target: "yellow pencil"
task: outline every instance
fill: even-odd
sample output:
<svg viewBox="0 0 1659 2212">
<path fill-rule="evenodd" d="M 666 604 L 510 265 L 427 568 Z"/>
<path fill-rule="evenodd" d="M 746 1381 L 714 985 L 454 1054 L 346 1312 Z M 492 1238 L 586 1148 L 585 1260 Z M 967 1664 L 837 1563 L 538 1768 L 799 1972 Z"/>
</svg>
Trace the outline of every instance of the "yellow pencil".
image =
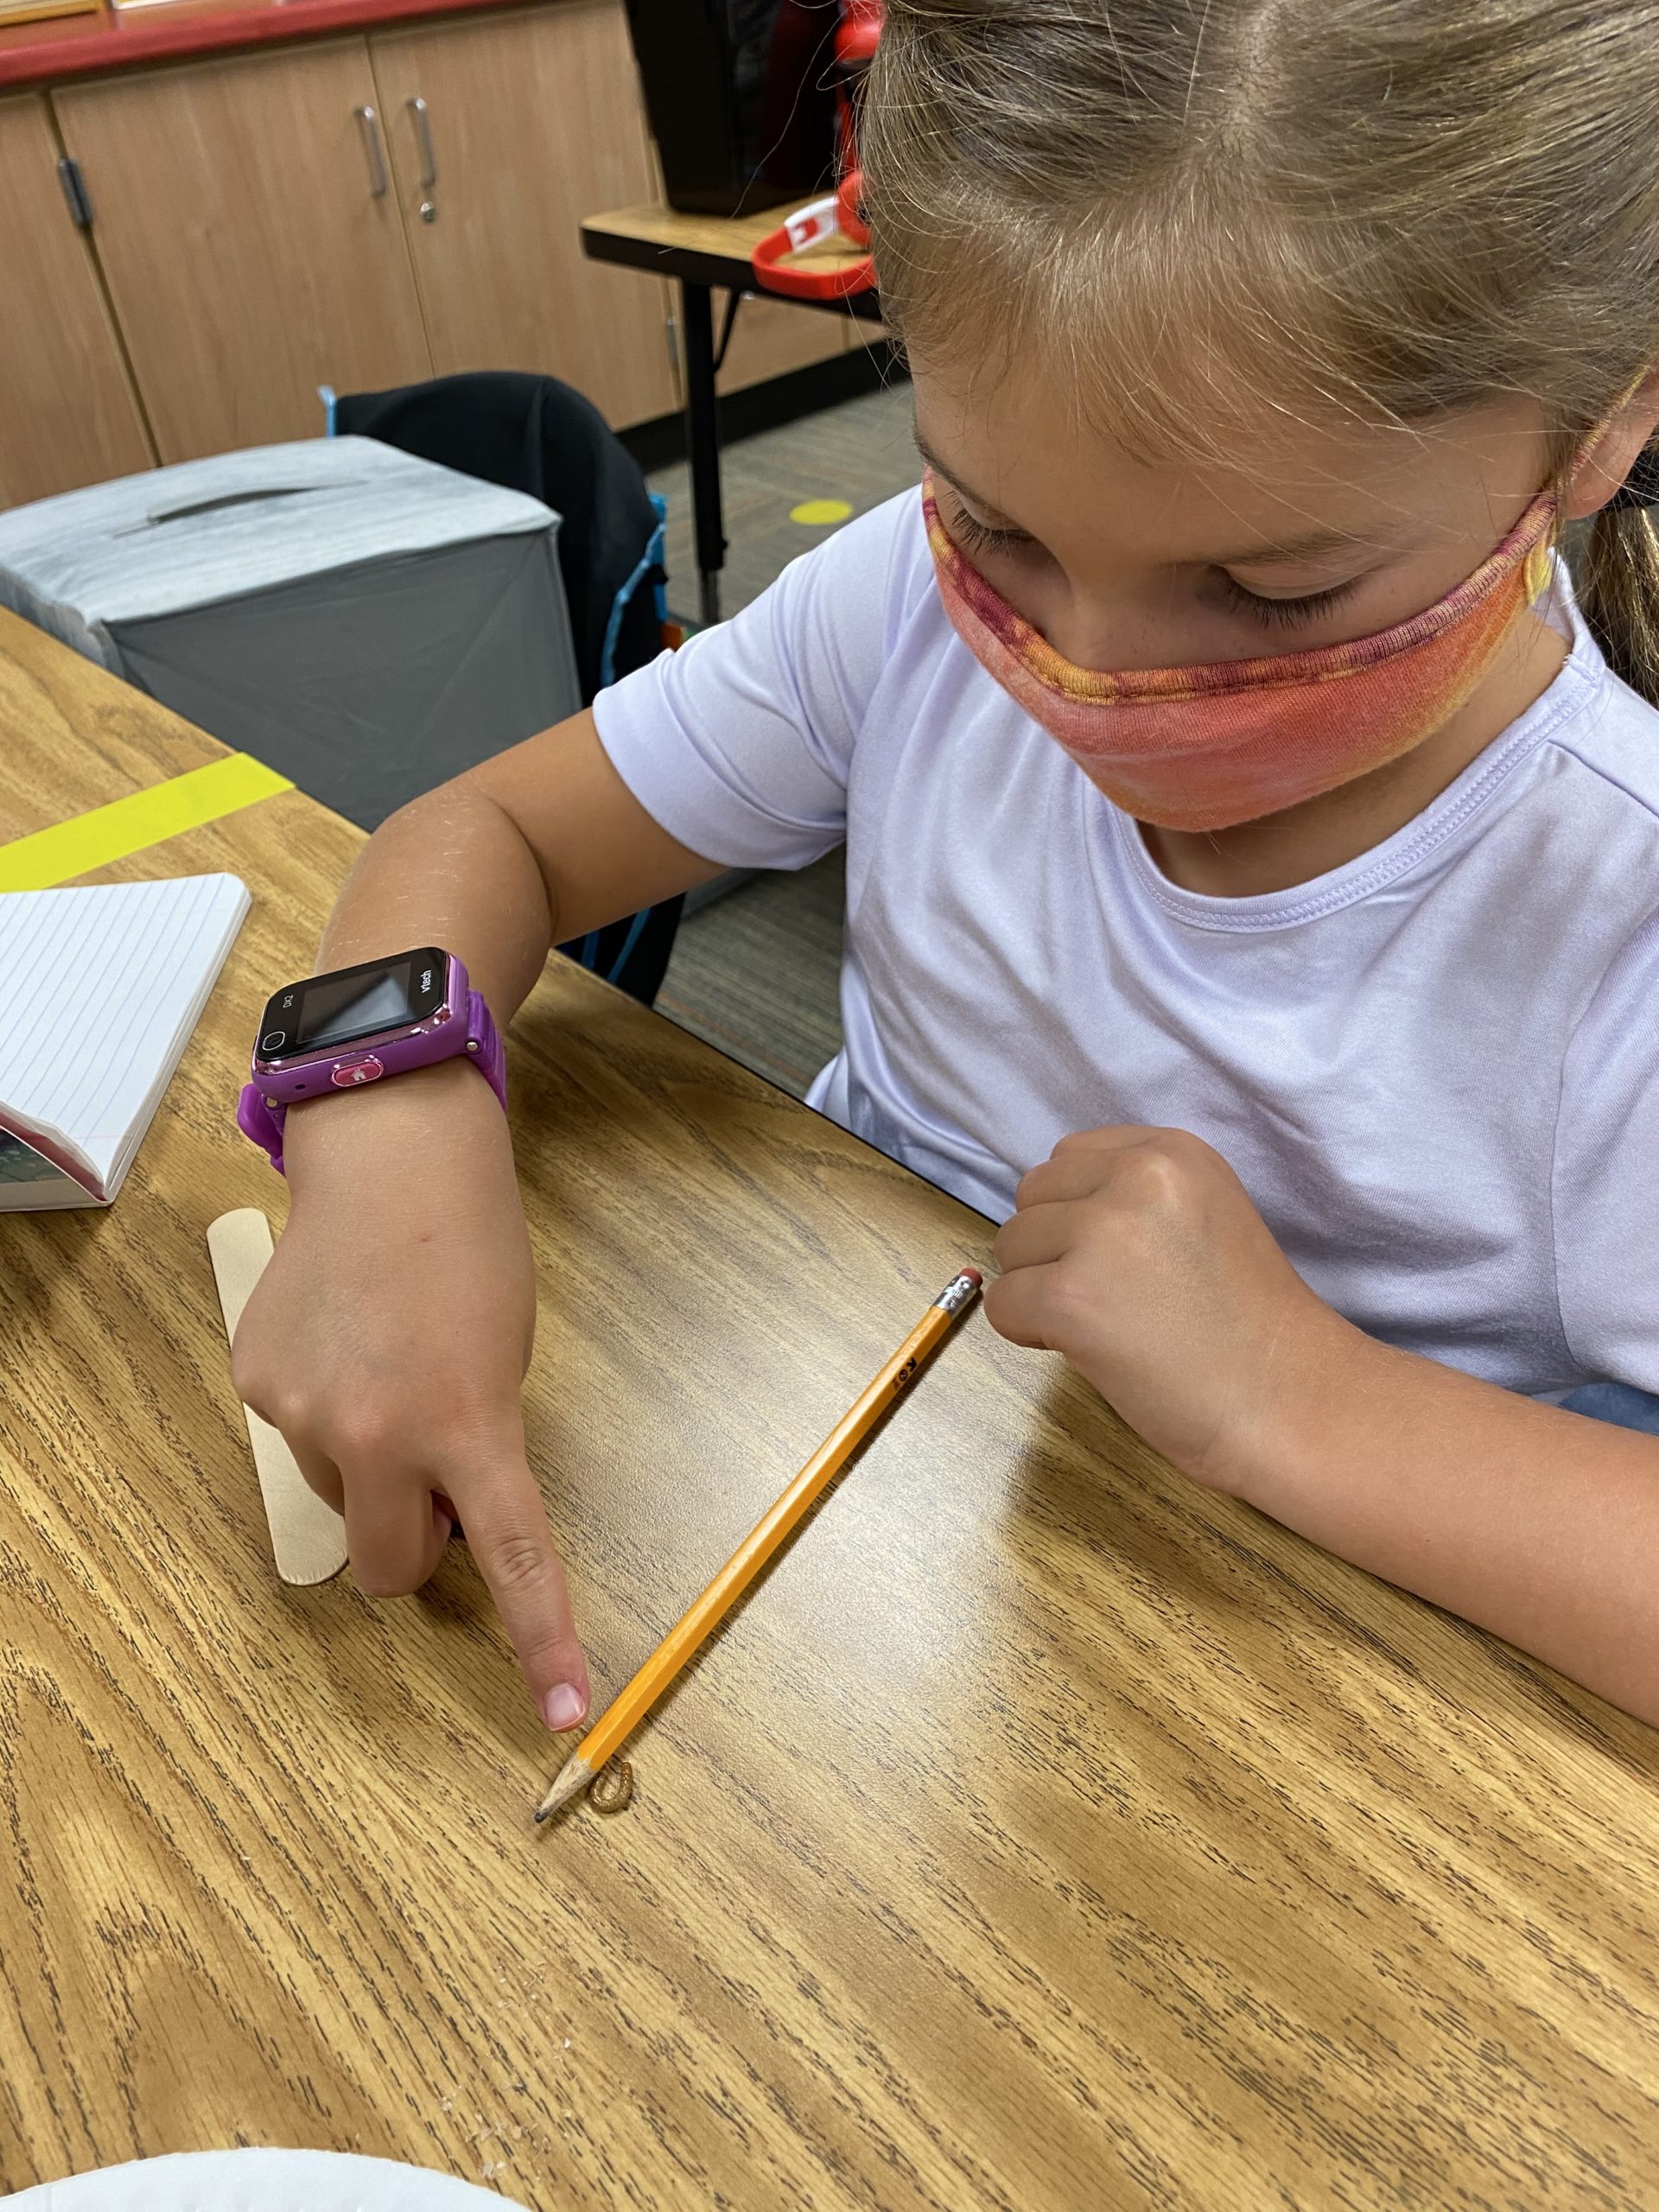
<svg viewBox="0 0 1659 2212">
<path fill-rule="evenodd" d="M 557 1775 L 534 1815 L 541 1822 L 575 1798 L 605 1765 L 766 1566 L 846 1461 L 911 1382 L 980 1288 L 982 1279 L 979 1270 L 967 1267 L 957 1274 L 728 1562 L 601 1716 Z"/>
</svg>

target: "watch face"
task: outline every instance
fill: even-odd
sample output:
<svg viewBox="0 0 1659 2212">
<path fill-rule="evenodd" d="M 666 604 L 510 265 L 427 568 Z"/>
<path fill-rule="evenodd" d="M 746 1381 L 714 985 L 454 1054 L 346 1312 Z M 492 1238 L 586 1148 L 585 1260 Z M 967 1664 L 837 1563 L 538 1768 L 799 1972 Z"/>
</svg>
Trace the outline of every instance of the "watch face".
<svg viewBox="0 0 1659 2212">
<path fill-rule="evenodd" d="M 274 995 L 265 1008 L 257 1044 L 257 1058 L 270 1061 L 321 1052 L 419 1023 L 436 1014 L 444 1004 L 448 972 L 447 957 L 440 949 L 427 947 L 385 961 L 368 963 L 302 981 Z"/>
</svg>

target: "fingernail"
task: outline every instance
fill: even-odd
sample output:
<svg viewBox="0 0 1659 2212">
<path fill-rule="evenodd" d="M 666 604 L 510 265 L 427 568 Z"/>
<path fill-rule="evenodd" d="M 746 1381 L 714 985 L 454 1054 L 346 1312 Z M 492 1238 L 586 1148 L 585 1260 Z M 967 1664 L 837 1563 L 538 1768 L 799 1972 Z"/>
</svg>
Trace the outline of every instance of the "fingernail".
<svg viewBox="0 0 1659 2212">
<path fill-rule="evenodd" d="M 549 1691 L 543 1700 L 543 1714 L 549 1727 L 556 1732 L 566 1731 L 575 1726 L 581 1719 L 586 1708 L 586 1700 L 572 1683 L 561 1683 Z"/>
</svg>

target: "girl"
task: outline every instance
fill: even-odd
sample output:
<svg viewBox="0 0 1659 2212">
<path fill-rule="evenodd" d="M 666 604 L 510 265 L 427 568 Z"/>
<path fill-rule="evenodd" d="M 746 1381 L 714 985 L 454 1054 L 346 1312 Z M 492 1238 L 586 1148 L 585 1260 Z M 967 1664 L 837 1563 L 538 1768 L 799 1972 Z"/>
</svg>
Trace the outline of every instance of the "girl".
<svg viewBox="0 0 1659 2212">
<path fill-rule="evenodd" d="M 1659 1389 L 1659 547 L 1638 505 L 1612 505 L 1659 419 L 1659 53 L 1643 0 L 892 0 L 865 116 L 866 177 L 887 315 L 907 346 L 927 481 L 798 562 L 747 613 L 388 822 L 365 849 L 327 934 L 329 968 L 433 943 L 460 955 L 503 1025 L 561 941 L 741 863 L 795 868 L 847 842 L 846 1043 L 812 1093 L 821 1109 L 1002 1220 L 988 1317 L 1016 1342 L 1059 1350 L 1179 1469 L 1540 1655 L 1638 1714 L 1659 1719 L 1659 1440 L 1563 1404 L 1643 1408 Z M 489 1085 L 453 1061 L 289 1116 L 290 1224 L 237 1339 L 238 1383 L 345 1512 L 357 1580 L 382 1594 L 417 1586 L 461 1513 L 549 1726 L 582 1719 L 588 1681 L 518 1414 L 535 1295 L 505 1122 Z M 1563 524 L 1593 514 L 1578 604 L 1553 547 Z"/>
</svg>

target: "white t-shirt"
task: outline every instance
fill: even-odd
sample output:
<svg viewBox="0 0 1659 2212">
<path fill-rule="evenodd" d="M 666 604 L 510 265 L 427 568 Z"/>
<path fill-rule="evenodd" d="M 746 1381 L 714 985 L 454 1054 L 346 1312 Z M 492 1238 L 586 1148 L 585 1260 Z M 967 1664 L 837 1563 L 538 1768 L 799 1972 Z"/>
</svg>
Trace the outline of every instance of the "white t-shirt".
<svg viewBox="0 0 1659 2212">
<path fill-rule="evenodd" d="M 845 1046 L 813 1084 L 810 1103 L 995 1219 L 1009 1213 L 1018 1178 L 1067 1134 L 1112 1123 L 1178 1127 L 1200 1135 L 1230 1161 L 1289 1258 L 1319 1295 L 1370 1333 L 1514 1389 L 1553 1397 L 1599 1377 L 1659 1389 L 1659 715 L 1610 673 L 1559 575 L 1548 611 L 1573 647 L 1550 689 L 1409 825 L 1348 865 L 1286 891 L 1228 899 L 1177 888 L 1153 864 L 1138 828 L 988 676 L 952 631 L 936 590 L 916 493 L 873 511 L 796 563 L 747 611 L 602 694 L 594 710 L 605 750 L 647 811 L 685 846 L 719 863 L 798 868 L 846 840 L 849 922 L 840 993 Z"/>
</svg>

